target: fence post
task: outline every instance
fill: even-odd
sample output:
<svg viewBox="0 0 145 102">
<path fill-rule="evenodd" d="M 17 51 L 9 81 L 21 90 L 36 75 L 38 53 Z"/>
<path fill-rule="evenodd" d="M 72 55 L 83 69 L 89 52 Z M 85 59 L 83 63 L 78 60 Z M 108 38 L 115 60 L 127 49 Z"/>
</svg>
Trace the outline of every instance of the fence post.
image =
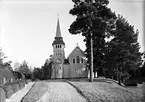
<svg viewBox="0 0 145 102">
<path fill-rule="evenodd" d="M 3 78 L 3 84 L 7 83 L 6 82 L 6 78 Z"/>
<path fill-rule="evenodd" d="M 11 78 L 11 82 L 13 82 L 13 78 Z"/>
</svg>

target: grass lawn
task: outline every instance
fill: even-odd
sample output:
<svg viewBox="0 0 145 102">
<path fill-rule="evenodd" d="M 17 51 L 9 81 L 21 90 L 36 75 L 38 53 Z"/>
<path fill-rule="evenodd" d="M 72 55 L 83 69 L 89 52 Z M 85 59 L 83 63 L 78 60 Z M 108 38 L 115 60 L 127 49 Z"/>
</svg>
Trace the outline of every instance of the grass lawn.
<svg viewBox="0 0 145 102">
<path fill-rule="evenodd" d="M 132 91 L 131 91 L 124 87 L 120 86 L 116 83 L 113 82 L 113 81 L 105 79 L 96 79 L 95 82 L 92 83 L 87 81 L 69 81 L 69 83 L 71 83 L 75 88 L 81 92 L 81 94 L 87 98 L 89 102 L 141 102 L 145 102 L 145 101 L 143 101 L 142 96 L 139 96 L 141 95 L 136 93 Z"/>
<path fill-rule="evenodd" d="M 23 97 L 22 102 L 35 102 L 41 98 L 48 90 L 48 88 L 49 90 L 48 85 L 46 81 L 37 81 L 27 94 Z"/>
</svg>

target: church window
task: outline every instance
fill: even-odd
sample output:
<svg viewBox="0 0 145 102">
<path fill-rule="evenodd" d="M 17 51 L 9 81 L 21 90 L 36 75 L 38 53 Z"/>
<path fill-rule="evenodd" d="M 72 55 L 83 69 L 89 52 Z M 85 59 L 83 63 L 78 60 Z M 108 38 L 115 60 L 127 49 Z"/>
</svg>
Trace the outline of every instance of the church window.
<svg viewBox="0 0 145 102">
<path fill-rule="evenodd" d="M 75 63 L 75 59 L 73 59 L 73 63 Z"/>
<path fill-rule="evenodd" d="M 81 58 L 81 63 L 83 63 L 83 58 Z"/>
<path fill-rule="evenodd" d="M 77 63 L 80 63 L 80 59 L 79 56 L 76 56 Z"/>
<path fill-rule="evenodd" d="M 59 48 L 58 44 L 57 46 L 56 44 L 56 48 Z"/>
</svg>

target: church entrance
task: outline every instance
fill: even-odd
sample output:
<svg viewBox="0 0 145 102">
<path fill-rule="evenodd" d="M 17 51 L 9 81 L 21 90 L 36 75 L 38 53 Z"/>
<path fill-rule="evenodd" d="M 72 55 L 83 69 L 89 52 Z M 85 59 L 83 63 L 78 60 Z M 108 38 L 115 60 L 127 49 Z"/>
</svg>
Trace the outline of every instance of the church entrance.
<svg viewBox="0 0 145 102">
<path fill-rule="evenodd" d="M 62 65 L 60 64 L 56 64 L 53 66 L 52 77 L 53 78 L 63 78 L 63 72 Z"/>
</svg>

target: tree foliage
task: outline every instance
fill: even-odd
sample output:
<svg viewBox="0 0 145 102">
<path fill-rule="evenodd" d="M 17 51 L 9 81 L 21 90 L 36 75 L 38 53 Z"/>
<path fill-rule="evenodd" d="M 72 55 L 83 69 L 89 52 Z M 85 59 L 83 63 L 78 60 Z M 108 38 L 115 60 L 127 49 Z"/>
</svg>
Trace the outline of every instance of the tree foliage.
<svg viewBox="0 0 145 102">
<path fill-rule="evenodd" d="M 134 26 L 131 25 L 123 18 L 124 17 L 119 15 L 116 21 L 115 25 L 116 27 L 114 33 L 112 34 L 113 38 L 108 44 L 106 56 L 106 66 L 105 68 L 109 70 L 110 70 L 111 68 L 112 72 L 116 73 L 117 77 L 121 80 L 123 78 L 125 79 L 129 77 L 129 72 L 135 72 L 141 65 L 142 63 L 142 57 L 141 59 L 142 53 L 139 52 L 140 47 L 138 41 L 137 42 L 139 32 L 137 31 L 139 30 L 134 31 Z M 136 74 L 134 73 L 131 75 Z"/>
<path fill-rule="evenodd" d="M 8 62 L 4 62 L 2 66 L 4 67 L 2 68 L 6 68 L 12 71 L 13 70 L 11 65 L 12 61 L 6 61 Z"/>
<path fill-rule="evenodd" d="M 4 54 L 4 53 L 0 47 L 0 68 L 3 68 L 3 61 L 6 57 L 7 58 Z"/>
<path fill-rule="evenodd" d="M 19 65 L 21 66 L 17 69 L 15 70 L 22 73 L 25 75 L 26 79 L 30 79 L 31 78 L 31 74 L 32 74 L 30 69 L 29 68 L 28 63 L 24 60 L 22 64 Z"/>
<path fill-rule="evenodd" d="M 92 33 L 93 42 L 94 64 L 94 72 L 96 72 L 98 70 L 102 70 L 104 66 L 105 46 L 106 44 L 105 37 L 108 37 L 113 30 L 114 29 L 114 25 L 113 25 L 116 18 L 115 12 L 114 14 L 109 7 L 108 9 L 107 5 L 109 4 L 109 1 L 107 0 L 83 0 L 85 1 L 79 0 L 73 0 L 74 4 L 74 8 L 71 9 L 69 13 L 78 17 L 76 19 L 70 26 L 69 32 L 72 34 L 81 34 L 85 37 L 84 41 L 86 42 L 86 56 L 88 59 L 88 68 L 90 68 L 91 59 L 90 56 L 91 52 L 90 43 L 90 38 Z"/>
<path fill-rule="evenodd" d="M 42 78 L 46 80 L 47 79 L 51 79 L 52 71 L 52 61 L 47 59 L 42 67 Z"/>
<path fill-rule="evenodd" d="M 42 70 L 40 68 L 36 68 L 36 66 L 33 71 L 33 80 L 40 79 L 42 79 Z"/>
<path fill-rule="evenodd" d="M 135 76 L 135 73 L 137 69 L 141 66 L 142 60 L 141 56 L 143 55 L 143 54 L 139 52 L 140 47 L 137 38 L 138 40 L 138 34 L 139 34 L 138 30 L 134 31 L 134 26 L 130 25 L 127 20 L 122 17 L 124 16 L 118 16 L 113 12 L 106 6 L 110 3 L 109 2 L 108 0 L 71 0 L 74 2 L 74 6 L 70 11 L 69 13 L 74 16 L 76 16 L 76 20 L 70 25 L 69 32 L 72 34 L 80 34 L 85 37 L 86 48 L 85 53 L 86 51 L 86 56 L 88 60 L 87 64 L 90 69 L 91 61 L 91 49 L 90 42 L 91 36 L 92 34 L 93 46 L 94 72 L 98 71 L 107 76 L 112 77 L 110 76 L 115 76 L 119 82 L 120 84 L 121 80 L 125 80 L 131 76 Z"/>
</svg>

